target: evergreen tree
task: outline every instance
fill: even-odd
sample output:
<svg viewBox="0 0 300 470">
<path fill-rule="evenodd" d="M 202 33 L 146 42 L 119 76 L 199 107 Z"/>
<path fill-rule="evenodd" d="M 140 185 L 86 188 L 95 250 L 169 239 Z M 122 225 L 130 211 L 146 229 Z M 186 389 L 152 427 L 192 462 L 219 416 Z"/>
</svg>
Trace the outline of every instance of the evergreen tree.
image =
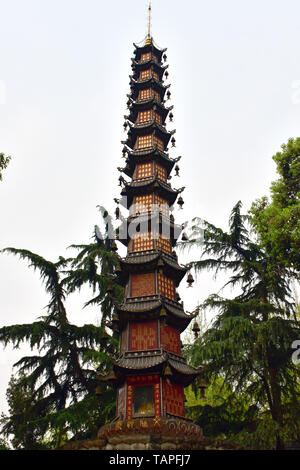
<svg viewBox="0 0 300 470">
<path fill-rule="evenodd" d="M 11 158 L 10 156 L 6 157 L 5 156 L 3 153 L 0 153 L 0 180 L 1 182 L 3 178 L 2 175 L 2 170 L 6 169 L 8 165 Z"/>
<path fill-rule="evenodd" d="M 250 228 L 246 224 L 251 222 L 250 216 L 241 215 L 241 202 L 232 209 L 228 233 L 204 221 L 204 240 L 195 237 L 187 242 L 187 246 L 202 245 L 203 250 L 202 259 L 190 263 L 197 273 L 207 269 L 213 270 L 216 274 L 221 271 L 231 271 L 232 275 L 226 284 L 240 289 L 238 294 L 231 300 L 215 294 L 209 297 L 202 306 L 203 309 L 217 309 L 217 315 L 212 325 L 196 342 L 192 352 L 193 361 L 197 365 L 206 362 L 206 375 L 211 380 L 221 376 L 237 395 L 240 391 L 256 406 L 269 411 L 276 434 L 277 448 L 281 447 L 287 407 L 287 403 L 299 410 L 299 398 L 297 391 L 299 387 L 297 366 L 292 363 L 292 342 L 300 336 L 299 323 L 295 316 L 295 307 L 289 282 L 291 268 L 276 264 L 271 254 L 250 238 Z M 195 226 L 195 234 L 199 233 L 199 226 Z"/>
<path fill-rule="evenodd" d="M 299 279 L 300 273 L 300 136 L 296 139 L 289 139 L 288 143 L 282 145 L 282 152 L 278 152 L 273 158 L 277 166 L 277 171 L 280 178 L 271 184 L 271 201 L 264 197 L 254 202 L 251 209 L 253 217 L 253 223 L 259 236 L 259 240 L 265 250 L 271 253 L 276 262 L 292 268 L 295 276 Z"/>
<path fill-rule="evenodd" d="M 0 329 L 0 341 L 5 345 L 11 343 L 18 348 L 23 341 L 28 341 L 32 349 L 36 349 L 38 354 L 20 359 L 15 365 L 22 376 L 13 379 L 8 389 L 8 398 L 10 406 L 10 417 L 2 417 L 2 431 L 5 436 L 14 435 L 14 446 L 26 448 L 35 448 L 40 445 L 58 446 L 71 437 L 75 439 L 92 437 L 111 415 L 115 404 L 115 398 L 109 386 L 105 390 L 102 399 L 102 406 L 100 407 L 95 394 L 98 372 L 105 374 L 111 370 L 111 357 L 118 352 L 118 342 L 108 334 L 105 327 L 112 327 L 110 322 L 113 305 L 113 295 L 122 296 L 122 290 L 115 284 L 113 272 L 118 260 L 112 249 L 112 242 L 106 232 L 102 237 L 97 230 L 94 244 L 75 246 L 81 250 L 77 257 L 67 259 L 60 257 L 57 263 L 53 263 L 30 251 L 8 248 L 2 251 L 17 255 L 22 259 L 29 261 L 31 267 L 39 271 L 47 292 L 50 296 L 50 301 L 47 307 L 47 314 L 31 324 L 6 326 Z M 98 294 L 84 305 L 100 305 L 102 313 L 101 326 L 87 325 L 79 327 L 69 322 L 65 308 L 65 297 L 86 283 Z M 20 393 L 24 398 L 24 408 L 16 406 L 20 401 Z"/>
</svg>

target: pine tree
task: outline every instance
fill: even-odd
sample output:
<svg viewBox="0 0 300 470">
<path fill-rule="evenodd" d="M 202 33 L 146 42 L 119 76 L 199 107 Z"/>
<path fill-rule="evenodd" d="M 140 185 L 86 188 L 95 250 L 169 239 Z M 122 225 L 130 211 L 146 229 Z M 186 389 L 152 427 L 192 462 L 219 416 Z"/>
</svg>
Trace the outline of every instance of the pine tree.
<svg viewBox="0 0 300 470">
<path fill-rule="evenodd" d="M 14 445 L 22 445 L 26 448 L 35 448 L 43 442 L 47 433 L 49 446 L 59 446 L 67 436 L 77 438 L 90 437 L 111 415 L 114 405 L 114 397 L 109 388 L 103 394 L 102 407 L 99 406 L 95 392 L 98 382 L 97 378 L 98 372 L 104 374 L 109 372 L 111 367 L 111 357 L 117 354 L 119 342 L 106 332 L 106 327 L 112 327 L 110 322 L 113 305 L 113 295 L 123 295 L 114 281 L 114 269 L 118 262 L 117 256 L 112 250 L 112 243 L 107 234 L 100 238 L 99 233 L 95 235 L 95 244 L 72 246 L 81 249 L 76 258 L 66 259 L 62 257 L 55 263 L 27 250 L 8 248 L 2 251 L 14 254 L 29 262 L 29 266 L 39 271 L 47 292 L 50 296 L 47 313 L 32 324 L 5 326 L 0 329 L 0 341 L 6 346 L 9 342 L 18 348 L 22 342 L 28 342 L 31 348 L 37 350 L 37 354 L 21 358 L 15 365 L 21 375 L 14 379 L 15 388 L 10 384 L 8 391 L 8 397 L 12 403 L 18 402 L 18 389 L 22 392 L 27 401 L 24 410 L 11 406 L 11 416 L 2 418 L 2 432 L 7 436 L 13 433 L 15 437 Z M 87 325 L 79 327 L 69 322 L 65 306 L 66 296 L 86 283 L 98 294 L 84 305 L 100 306 L 102 315 L 101 326 Z M 30 436 L 24 440 L 17 438 L 22 434 Z M 107 289 L 109 283 L 113 289 Z"/>
<path fill-rule="evenodd" d="M 251 218 L 241 214 L 241 201 L 233 208 L 229 222 L 229 231 L 226 232 L 205 221 L 204 225 L 204 240 L 193 237 L 187 243 L 187 247 L 203 244 L 202 259 L 192 262 L 191 266 L 198 272 L 209 269 L 216 273 L 231 271 L 231 276 L 226 284 L 239 289 L 240 293 L 230 300 L 215 294 L 210 296 L 202 305 L 202 309 L 215 309 L 217 314 L 212 325 L 195 344 L 193 351 L 193 359 L 196 364 L 206 363 L 206 375 L 211 380 L 221 376 L 236 393 L 243 392 L 254 404 L 269 411 L 276 431 L 277 449 L 282 446 L 282 432 L 286 418 L 283 402 L 294 403 L 294 407 L 299 405 L 297 394 L 298 381 L 297 368 L 292 361 L 292 342 L 300 336 L 299 322 L 296 318 L 290 283 L 290 268 L 281 265 L 277 265 L 271 255 L 262 247 L 250 238 Z M 199 233 L 199 225 L 195 225 L 194 234 Z"/>
</svg>

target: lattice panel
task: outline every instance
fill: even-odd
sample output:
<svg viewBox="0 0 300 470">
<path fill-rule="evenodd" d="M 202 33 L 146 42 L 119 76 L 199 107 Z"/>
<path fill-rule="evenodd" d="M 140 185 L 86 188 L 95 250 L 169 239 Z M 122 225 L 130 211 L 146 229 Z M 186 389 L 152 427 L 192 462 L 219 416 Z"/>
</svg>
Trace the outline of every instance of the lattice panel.
<svg viewBox="0 0 300 470">
<path fill-rule="evenodd" d="M 158 274 L 158 289 L 160 293 L 164 296 L 173 300 L 175 300 L 175 287 L 174 280 L 171 279 L 162 274 Z"/>
<path fill-rule="evenodd" d="M 160 102 L 161 101 L 160 94 L 156 91 L 153 90 L 152 92 L 152 96 L 156 99 L 156 101 Z"/>
<path fill-rule="evenodd" d="M 155 78 L 158 82 L 159 78 L 158 73 L 154 71 L 152 71 L 152 75 L 154 79 Z"/>
<path fill-rule="evenodd" d="M 143 80 L 150 78 L 150 69 L 145 70 L 141 71 L 140 75 L 140 79 Z"/>
<path fill-rule="evenodd" d="M 138 164 L 136 168 L 136 179 L 149 177 L 152 176 L 153 176 L 153 162 L 147 162 L 149 163 Z"/>
<path fill-rule="evenodd" d="M 167 180 L 166 169 L 160 165 L 156 164 L 156 173 L 159 179 L 160 179 L 166 182 Z"/>
<path fill-rule="evenodd" d="M 145 274 L 137 274 L 131 275 L 131 297 L 138 297 L 143 296 L 154 295 L 156 292 L 155 278 L 155 274 L 153 273 L 147 273 Z"/>
<path fill-rule="evenodd" d="M 151 96 L 151 89 L 149 88 L 145 89 L 144 89 L 140 91 L 139 98 L 141 100 L 145 99 L 149 99 Z"/>
<path fill-rule="evenodd" d="M 126 386 L 125 384 L 120 388 L 118 389 L 117 402 L 117 415 L 125 417 L 126 409 Z"/>
<path fill-rule="evenodd" d="M 156 122 L 160 124 L 162 123 L 162 119 L 160 114 L 158 112 L 154 111 L 153 114 L 153 118 L 155 121 Z"/>
<path fill-rule="evenodd" d="M 145 53 L 141 55 L 141 62 L 146 62 L 150 60 L 151 58 L 151 53 L 149 52 L 147 53 Z"/>
<path fill-rule="evenodd" d="M 147 110 L 139 112 L 138 117 L 138 122 L 140 123 L 147 122 L 152 120 L 152 111 L 150 110 Z"/>
<path fill-rule="evenodd" d="M 127 350 L 128 348 L 128 324 L 126 328 L 126 329 L 123 330 L 121 334 L 120 349 L 120 351 L 121 353 Z"/>
<path fill-rule="evenodd" d="M 130 340 L 129 351 L 140 351 L 156 349 L 158 348 L 158 326 L 157 322 L 130 323 Z"/>
<path fill-rule="evenodd" d="M 133 239 L 133 251 L 136 252 L 141 251 L 152 250 L 154 249 L 154 245 L 153 232 L 146 232 L 142 233 L 134 234 Z"/>
<path fill-rule="evenodd" d="M 160 207 L 160 212 L 164 215 L 168 217 L 169 215 L 169 206 L 166 200 L 160 197 L 159 195 L 155 194 L 154 203 Z"/>
<path fill-rule="evenodd" d="M 166 253 L 171 254 L 172 249 L 171 248 L 171 243 L 170 239 L 166 238 L 161 234 L 159 234 L 157 239 L 156 240 L 156 248 L 161 250 L 165 252 Z"/>
<path fill-rule="evenodd" d="M 137 148 L 140 149 L 145 148 L 152 147 L 152 135 L 142 135 L 144 136 L 139 136 L 137 140 Z"/>
<path fill-rule="evenodd" d="M 184 415 L 184 404 L 183 387 L 177 384 L 169 383 L 165 380 L 163 382 L 163 401 L 166 412 L 172 415 L 183 417 Z"/>
<path fill-rule="evenodd" d="M 161 417 L 161 409 L 160 386 L 160 379 L 158 374 L 142 374 L 144 375 L 132 376 L 127 376 L 127 419 L 130 420 L 133 416 L 133 407 L 134 387 L 143 386 L 147 386 L 152 385 L 154 394 L 154 401 L 155 417 Z"/>
<path fill-rule="evenodd" d="M 145 212 L 152 211 L 153 199 L 153 195 L 151 194 L 147 194 L 149 195 L 136 196 L 133 201 L 133 206 L 131 210 L 131 215 L 134 211 L 134 213 L 141 213 Z"/>
<path fill-rule="evenodd" d="M 161 324 L 161 344 L 162 348 L 175 354 L 180 355 L 180 336 L 179 331 L 175 328 L 169 325 L 167 325 Z"/>
<path fill-rule="evenodd" d="M 157 146 L 159 150 L 163 151 L 164 149 L 164 145 L 162 140 L 156 136 L 154 136 L 153 141 L 154 145 L 156 145 Z"/>
</svg>

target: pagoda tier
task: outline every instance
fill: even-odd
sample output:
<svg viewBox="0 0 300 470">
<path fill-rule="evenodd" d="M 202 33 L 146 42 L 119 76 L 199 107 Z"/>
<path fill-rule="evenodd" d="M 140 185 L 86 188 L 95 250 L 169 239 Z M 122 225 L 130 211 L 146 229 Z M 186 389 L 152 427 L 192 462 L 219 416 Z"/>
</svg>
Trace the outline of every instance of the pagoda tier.
<svg viewBox="0 0 300 470">
<path fill-rule="evenodd" d="M 152 58 L 151 57 L 148 61 L 144 61 L 140 63 L 136 62 L 133 58 L 132 63 L 133 74 L 129 77 L 136 81 L 138 81 L 141 75 L 141 73 L 145 70 L 149 70 L 154 73 L 158 77 L 158 81 L 162 81 L 164 75 L 168 67 L 168 65 L 164 67 L 163 67 L 158 64 L 156 59 Z"/>
<path fill-rule="evenodd" d="M 149 351 L 148 349 L 144 351 L 134 352 L 126 352 L 121 356 L 119 360 L 115 362 L 114 367 L 119 383 L 124 382 L 126 379 L 128 369 L 133 375 L 140 374 L 144 369 L 147 374 L 149 373 L 153 374 L 157 373 L 166 380 L 170 381 L 172 379 L 175 384 L 178 380 L 185 386 L 187 386 L 194 381 L 197 376 L 203 372 L 201 370 L 197 370 L 187 364 L 185 359 L 179 355 L 164 351 L 160 349 L 156 349 Z M 168 369 L 166 374 L 167 367 Z"/>
<path fill-rule="evenodd" d="M 137 100 L 141 100 L 148 99 L 151 97 L 155 98 L 157 102 L 162 103 L 164 99 L 165 94 L 170 86 L 171 85 L 163 85 L 162 82 L 157 79 L 153 75 L 148 78 L 141 80 L 135 80 L 130 76 L 130 83 L 131 93 L 129 99 L 129 103 L 131 104 Z"/>
<path fill-rule="evenodd" d="M 146 44 L 140 47 L 134 43 L 133 44 L 135 48 L 134 51 L 135 60 L 138 62 L 143 59 L 142 55 L 147 54 L 154 54 L 158 61 L 161 62 L 163 56 L 167 50 L 167 48 L 161 49 L 157 48 L 154 44 L 152 39 L 151 44 Z"/>
<path fill-rule="evenodd" d="M 126 258 L 119 260 L 121 269 L 118 275 L 118 282 L 123 286 L 127 284 L 130 276 L 142 272 L 149 272 L 153 274 L 153 278 L 157 275 L 166 276 L 175 281 L 173 285 L 177 287 L 185 275 L 188 269 L 179 265 L 175 256 L 164 253 L 162 250 L 153 250 L 129 253 Z"/>
<path fill-rule="evenodd" d="M 174 106 L 166 107 L 160 102 L 156 100 L 155 96 L 151 96 L 147 98 L 140 101 L 131 101 L 130 112 L 128 116 L 123 117 L 133 123 L 138 123 L 139 113 L 145 111 L 150 111 L 149 115 L 149 119 L 154 121 L 156 117 L 155 112 L 157 112 L 161 117 L 161 124 L 163 125 L 169 112 L 173 109 Z"/>
<path fill-rule="evenodd" d="M 202 374 L 202 370 L 193 368 L 187 364 L 185 359 L 179 355 L 159 349 L 155 349 L 149 350 L 148 348 L 143 351 L 128 351 L 121 355 L 118 361 L 114 361 L 114 371 L 107 376 L 98 376 L 100 382 L 107 382 L 117 387 L 118 391 L 117 402 L 117 417 L 128 420 L 143 418 L 175 416 L 179 418 L 184 418 L 184 399 L 183 388 L 189 385 L 194 381 L 196 377 Z M 135 398 L 137 389 L 147 397 L 147 390 L 151 392 L 152 398 L 151 402 L 142 403 L 139 409 L 136 408 L 136 402 Z"/>
<path fill-rule="evenodd" d="M 126 219 L 117 230 L 119 241 L 128 247 L 128 252 L 138 251 L 142 251 L 149 248 L 149 241 L 152 249 L 164 249 L 164 252 L 171 253 L 174 246 L 182 231 L 182 226 L 175 224 L 172 215 L 170 217 L 163 215 L 161 211 L 157 210 L 157 211 L 148 212 L 137 215 L 134 214 Z M 141 238 L 140 244 L 137 239 L 135 244 L 134 237 L 130 238 L 127 236 L 133 224 L 138 227 L 143 227 L 146 233 L 137 234 L 134 236 L 138 239 Z M 159 234 L 153 237 L 153 233 Z M 120 204 L 123 203 L 120 199 Z M 177 256 L 174 251 L 174 256 Z"/>
<path fill-rule="evenodd" d="M 115 327 L 120 331 L 124 331 L 129 320 L 132 321 L 146 320 L 150 321 L 159 319 L 162 320 L 167 316 L 169 325 L 176 327 L 180 333 L 186 329 L 192 320 L 196 317 L 197 313 L 193 314 L 188 314 L 184 312 L 183 304 L 168 298 L 159 294 L 149 295 L 149 296 L 125 299 L 123 303 L 115 303 L 116 318 L 114 317 Z"/>
<path fill-rule="evenodd" d="M 135 150 L 143 148 L 150 148 L 156 146 L 160 151 L 165 151 L 172 136 L 176 131 L 167 132 L 164 126 L 153 120 L 143 122 L 133 125 L 129 124 L 130 129 L 128 133 L 128 137 L 126 141 L 121 142 L 126 145 L 130 148 Z M 138 114 L 146 113 L 146 111 L 142 111 Z M 159 113 L 155 112 L 157 116 L 160 116 Z M 148 116 L 145 117 L 148 119 Z"/>
<path fill-rule="evenodd" d="M 150 175 L 158 174 L 160 168 L 164 168 L 166 172 L 166 178 L 168 178 L 171 172 L 173 167 L 179 158 L 175 159 L 170 159 L 167 153 L 158 149 L 157 146 L 144 149 L 138 149 L 134 150 L 124 147 L 124 149 L 127 153 L 126 166 L 123 170 L 125 174 L 137 180 L 138 172 L 135 172 L 135 168 L 137 170 L 141 167 L 137 166 L 146 163 L 152 163 L 152 166 L 148 166 L 149 171 Z"/>
<path fill-rule="evenodd" d="M 166 108 L 164 98 L 170 85 L 164 85 L 163 80 L 167 67 L 161 63 L 165 50 L 159 50 L 149 36 L 143 47 L 136 47 L 132 64 L 133 74 L 130 78 L 131 93 L 128 97 L 129 116 L 125 117 L 124 128 L 127 132 L 127 139 L 123 141 L 123 155 L 126 160 L 126 167 L 118 169 L 132 179 L 128 183 L 121 175 L 119 181 L 122 186 L 121 199 L 116 201 L 129 211 L 129 217 L 119 226 L 117 239 L 127 246 L 127 256 L 119 259 L 119 265 L 116 269 L 116 281 L 126 289 L 122 304 L 115 302 L 115 311 L 111 324 L 112 329 L 120 336 L 120 357 L 113 362 L 113 370 L 107 377 L 101 377 L 101 382 L 108 381 L 117 387 L 117 418 L 129 421 L 143 417 L 163 418 L 170 417 L 184 419 L 184 387 L 188 386 L 203 371 L 189 366 L 181 355 L 182 346 L 180 336 L 196 315 L 186 314 L 176 289 L 189 269 L 179 264 L 173 248 L 182 228 L 176 225 L 170 209 L 183 189 L 173 189 L 168 182 L 173 166 L 181 157 L 172 160 L 167 153 L 170 141 L 175 146 L 174 131 L 167 131 L 165 122 L 173 106 Z"/>
<path fill-rule="evenodd" d="M 126 183 L 121 193 L 123 197 L 119 202 L 125 207 L 130 209 L 130 215 L 135 215 L 150 211 L 153 205 L 161 206 L 161 212 L 168 217 L 169 213 L 169 206 L 173 205 L 180 191 L 172 189 L 171 185 L 166 182 L 157 176 L 151 176 L 149 177 L 144 177 L 133 180 L 130 183 Z M 147 166 L 142 167 L 143 172 L 141 171 L 142 174 L 147 174 L 150 164 Z M 164 170 L 163 175 L 167 174 Z"/>
</svg>

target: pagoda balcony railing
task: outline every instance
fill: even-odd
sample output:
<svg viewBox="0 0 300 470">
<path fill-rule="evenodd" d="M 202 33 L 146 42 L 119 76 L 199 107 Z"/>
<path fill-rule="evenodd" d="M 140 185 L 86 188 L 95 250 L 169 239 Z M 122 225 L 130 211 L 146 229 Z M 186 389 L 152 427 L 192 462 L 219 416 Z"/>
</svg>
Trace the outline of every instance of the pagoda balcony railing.
<svg viewBox="0 0 300 470">
<path fill-rule="evenodd" d="M 187 359 L 182 356 L 171 352 L 162 347 L 155 349 L 151 350 L 147 350 L 131 351 L 128 350 L 122 353 L 119 358 L 136 358 L 140 356 L 145 357 L 151 357 L 151 356 L 155 357 L 161 355 L 162 355 L 166 356 L 166 360 L 169 358 L 179 362 L 183 364 L 187 364 L 186 360 Z"/>
<path fill-rule="evenodd" d="M 137 83 L 141 83 L 146 82 L 152 79 L 153 80 L 157 81 L 160 84 L 162 84 L 162 81 L 156 78 L 155 76 L 151 75 L 148 77 L 143 78 L 139 78 L 136 80 L 132 79 Z"/>
<path fill-rule="evenodd" d="M 167 217 L 168 219 L 168 216 L 166 216 L 162 208 L 153 210 L 144 210 L 144 211 L 137 208 L 137 209 L 134 208 L 135 204 L 133 204 L 129 209 L 129 213 L 130 217 L 134 217 L 147 216 L 155 217 L 157 214 L 161 214 Z M 166 203 L 166 207 L 165 211 L 170 208 L 168 207 Z"/>
<path fill-rule="evenodd" d="M 150 147 L 145 148 L 143 149 L 132 149 L 131 150 L 129 146 L 130 152 L 131 153 L 135 156 L 137 156 L 145 154 L 147 155 L 153 153 L 155 150 L 166 158 L 169 159 L 169 154 L 165 151 L 160 150 L 157 145 L 153 145 Z"/>
<path fill-rule="evenodd" d="M 153 216 L 161 217 L 163 222 L 167 224 L 170 224 L 170 216 L 165 216 L 167 215 L 163 214 L 161 210 L 156 208 L 153 210 L 147 210 L 143 212 L 135 213 L 130 213 L 128 218 L 128 222 L 132 222 L 135 218 L 143 217 L 148 218 L 149 216 Z M 178 224 L 176 224 L 172 222 L 172 225 L 176 225 L 178 227 L 182 227 Z"/>
<path fill-rule="evenodd" d="M 168 298 L 163 296 L 159 293 L 157 294 L 148 295 L 141 297 L 128 297 L 126 300 L 126 304 L 134 303 L 138 302 L 139 303 L 153 301 L 162 300 L 162 299 L 167 303 L 169 303 L 173 306 L 177 308 L 180 307 L 182 310 L 182 304 L 181 304 L 177 301 Z"/>
<path fill-rule="evenodd" d="M 133 177 L 132 182 L 137 182 L 139 181 L 144 182 L 144 181 L 146 182 L 153 179 L 153 176 L 149 177 Z M 160 181 L 161 181 L 167 184 L 166 179 L 164 179 L 159 175 L 157 173 L 156 178 Z"/>
<path fill-rule="evenodd" d="M 166 129 L 166 127 L 167 126 L 163 125 L 156 120 L 154 119 L 150 119 L 152 120 L 141 122 L 135 122 L 133 128 L 146 128 L 151 126 L 152 125 L 156 125 L 163 133 L 167 133 L 171 134 L 171 130 L 169 133 Z"/>
<path fill-rule="evenodd" d="M 133 105 L 135 103 L 145 103 L 145 104 L 149 102 L 153 101 L 159 105 L 162 105 L 162 102 L 161 101 L 156 99 L 156 97 L 153 97 L 153 96 L 149 98 L 142 98 L 144 99 L 139 98 L 135 101 L 133 101 Z"/>
<path fill-rule="evenodd" d="M 151 119 L 146 121 L 140 122 L 136 121 L 134 124 L 134 127 L 139 128 L 147 127 L 153 124 L 155 124 L 161 128 L 162 130 L 166 131 L 166 127 L 167 126 L 163 125 L 155 119 Z"/>
<path fill-rule="evenodd" d="M 156 349 L 150 350 L 130 351 L 128 350 L 124 352 L 120 355 L 120 358 L 135 358 L 138 356 L 148 356 L 146 357 L 162 355 L 164 352 L 162 348 L 158 348 Z"/>
<path fill-rule="evenodd" d="M 158 256 L 158 254 L 162 253 L 165 258 L 170 260 L 172 262 L 176 261 L 178 264 L 177 255 L 175 254 L 171 254 L 163 251 L 163 250 L 155 248 L 154 248 L 151 250 L 135 251 L 127 253 L 125 260 L 132 258 L 134 258 L 140 255 L 144 255 L 142 256 L 149 254 L 149 255 L 153 255 L 153 252 L 156 252 Z"/>
<path fill-rule="evenodd" d="M 141 186 L 145 183 L 151 182 L 153 180 L 157 179 L 164 184 L 162 185 L 165 186 L 171 189 L 172 189 L 170 184 L 164 179 L 163 179 L 158 175 L 153 175 L 149 177 L 147 177 L 133 178 L 131 184 L 130 182 L 130 186 L 137 187 L 137 186 Z"/>
<path fill-rule="evenodd" d="M 156 175 L 149 178 L 145 178 L 146 181 L 149 182 L 153 179 L 153 183 L 158 178 L 162 186 L 163 187 L 168 190 L 170 190 L 170 188 L 173 192 L 177 192 L 173 189 L 172 190 L 171 184 L 163 180 Z M 135 179 L 128 185 L 133 187 L 142 186 L 142 179 Z M 141 182 L 141 184 L 137 184 L 140 180 Z M 169 204 L 165 204 L 166 206 Z"/>
<path fill-rule="evenodd" d="M 140 78 L 136 80 L 131 76 L 130 77 L 133 84 L 139 84 L 143 83 L 150 82 L 154 81 L 156 83 L 161 87 L 166 89 L 169 88 L 170 85 L 167 85 L 165 86 L 162 81 L 159 80 L 152 76 L 142 79 L 140 79 Z"/>
</svg>

